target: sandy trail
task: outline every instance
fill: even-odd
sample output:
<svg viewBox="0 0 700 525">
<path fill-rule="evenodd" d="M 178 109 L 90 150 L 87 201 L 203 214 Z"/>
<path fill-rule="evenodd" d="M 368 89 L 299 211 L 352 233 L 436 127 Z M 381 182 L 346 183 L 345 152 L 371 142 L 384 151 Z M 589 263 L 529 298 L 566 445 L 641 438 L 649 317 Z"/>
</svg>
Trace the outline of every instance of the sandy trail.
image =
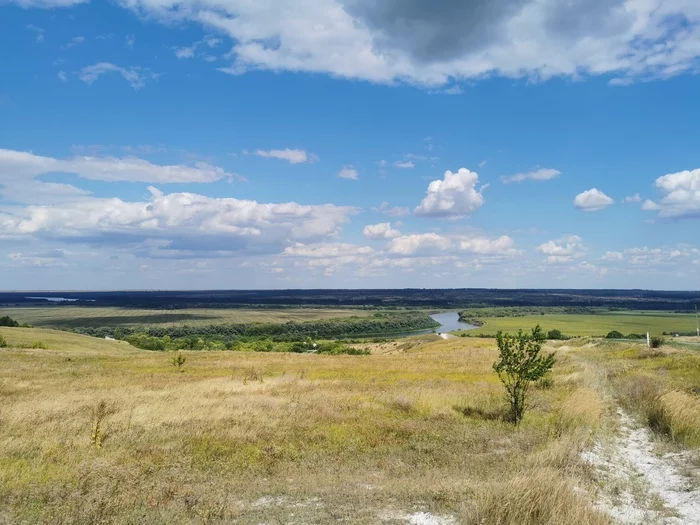
<svg viewBox="0 0 700 525">
<path fill-rule="evenodd" d="M 612 443 L 596 445 L 593 450 L 584 454 L 584 460 L 596 467 L 597 473 L 604 483 L 599 506 L 622 524 L 700 525 L 700 491 L 694 479 L 682 473 L 687 467 L 687 453 L 655 455 L 651 431 L 644 426 L 640 426 L 623 410 L 618 408 L 619 433 Z"/>
</svg>

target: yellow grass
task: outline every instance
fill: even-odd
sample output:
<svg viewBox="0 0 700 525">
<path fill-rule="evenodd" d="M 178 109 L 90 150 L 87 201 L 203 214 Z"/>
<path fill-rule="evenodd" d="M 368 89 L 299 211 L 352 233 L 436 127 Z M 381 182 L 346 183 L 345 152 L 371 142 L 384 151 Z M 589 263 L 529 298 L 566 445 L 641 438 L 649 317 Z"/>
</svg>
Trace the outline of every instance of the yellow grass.
<svg viewBox="0 0 700 525">
<path fill-rule="evenodd" d="M 605 343 L 594 348 L 586 349 L 587 356 L 604 366 L 607 370 L 616 393 L 623 405 L 639 413 L 651 428 L 678 443 L 700 449 L 700 352 L 683 347 L 666 346 L 657 350 L 651 350 L 640 344 L 635 345 L 616 343 Z"/>
<path fill-rule="evenodd" d="M 172 354 L 139 351 L 124 343 L 97 340 L 66 333 L 12 328 L 0 330 L 11 345 L 41 338 L 49 349 L 0 349 L 0 520 L 9 523 L 335 523 L 401 523 L 399 516 L 420 512 L 454 517 L 456 523 L 536 524 L 541 523 L 599 524 L 608 520 L 593 509 L 579 452 L 588 443 L 602 404 L 587 382 L 588 372 L 561 350 L 552 388 L 533 390 L 533 405 L 519 429 L 492 417 L 503 405 L 502 388 L 490 367 L 496 356 L 493 340 L 422 341 L 379 356 L 337 356 L 219 352 L 187 352 L 182 374 L 171 365 Z M 101 447 L 94 440 L 97 413 L 106 414 L 99 423 Z M 465 417 L 467 407 L 481 410 Z"/>
</svg>

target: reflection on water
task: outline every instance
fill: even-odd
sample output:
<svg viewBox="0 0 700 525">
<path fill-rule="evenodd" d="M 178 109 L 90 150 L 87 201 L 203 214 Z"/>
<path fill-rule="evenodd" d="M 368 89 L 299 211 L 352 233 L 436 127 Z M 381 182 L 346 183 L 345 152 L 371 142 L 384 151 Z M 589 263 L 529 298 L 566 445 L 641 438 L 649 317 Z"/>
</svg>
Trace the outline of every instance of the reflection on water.
<svg viewBox="0 0 700 525">
<path fill-rule="evenodd" d="M 440 327 L 435 329 L 436 332 L 441 333 L 459 330 L 469 330 L 476 327 L 466 322 L 460 322 L 458 312 L 443 312 L 445 313 L 434 314 L 430 316 L 442 325 Z"/>
<path fill-rule="evenodd" d="M 460 322 L 458 312 L 444 312 L 429 316 L 439 323 L 441 326 L 431 329 L 395 334 L 391 334 L 391 337 L 404 337 L 435 333 L 445 333 L 458 330 L 470 330 L 476 328 L 476 327 L 468 323 Z"/>
</svg>

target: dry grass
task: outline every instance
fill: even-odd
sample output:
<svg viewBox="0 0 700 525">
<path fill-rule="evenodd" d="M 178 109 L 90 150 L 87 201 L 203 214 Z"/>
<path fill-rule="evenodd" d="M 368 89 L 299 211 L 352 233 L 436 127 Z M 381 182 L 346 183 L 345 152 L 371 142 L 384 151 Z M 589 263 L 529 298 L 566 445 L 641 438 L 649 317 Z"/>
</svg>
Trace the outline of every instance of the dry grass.
<svg viewBox="0 0 700 525">
<path fill-rule="evenodd" d="M 623 405 L 643 416 L 650 428 L 678 443 L 695 448 L 700 447 L 700 354 L 695 350 L 665 346 L 660 349 L 649 350 L 645 346 L 614 343 L 607 343 L 588 350 L 589 356 L 599 362 L 608 370 L 614 390 Z"/>
<path fill-rule="evenodd" d="M 593 510 L 578 452 L 586 446 L 602 405 L 588 384 L 588 372 L 562 350 L 551 388 L 533 390 L 533 407 L 518 430 L 508 423 L 465 412 L 465 406 L 493 413 L 503 408 L 502 388 L 490 367 L 497 355 L 492 340 L 424 341 L 394 354 L 364 356 L 337 356 L 219 352 L 182 352 L 187 358 L 185 373 L 178 373 L 171 364 L 172 354 L 138 351 L 126 344 L 34 330 L 1 329 L 9 344 L 42 339 L 50 349 L 0 349 L 0 505 L 7 523 L 330 523 L 341 519 L 351 523 L 401 523 L 397 516 L 419 511 L 454 517 L 457 523 L 539 524 L 544 523 L 599 524 L 608 520 Z M 100 448 L 93 443 L 98 406 L 100 418 Z"/>
</svg>

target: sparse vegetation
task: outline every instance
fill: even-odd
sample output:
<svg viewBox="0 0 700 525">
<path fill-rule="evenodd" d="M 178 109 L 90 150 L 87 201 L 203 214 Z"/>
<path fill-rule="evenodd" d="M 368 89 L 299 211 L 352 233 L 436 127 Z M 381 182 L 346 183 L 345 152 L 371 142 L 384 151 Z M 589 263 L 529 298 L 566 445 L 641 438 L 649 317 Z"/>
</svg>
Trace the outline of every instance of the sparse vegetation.
<svg viewBox="0 0 700 525">
<path fill-rule="evenodd" d="M 541 328 L 538 324 L 528 335 L 521 330 L 513 336 L 499 332 L 496 337 L 499 353 L 499 359 L 493 366 L 507 392 L 507 399 L 509 403 L 511 419 L 516 425 L 520 423 L 527 407 L 529 389 L 533 383 L 539 381 L 551 370 L 555 363 L 555 358 L 553 352 L 545 356 L 540 355 L 544 338 Z"/>
<path fill-rule="evenodd" d="M 174 356 L 173 357 L 171 362 L 178 372 L 184 372 L 184 371 L 183 367 L 186 361 L 186 357 L 181 354 L 179 352 Z"/>
<path fill-rule="evenodd" d="M 581 406 L 582 369 L 564 353 L 553 370 L 552 388 L 531 390 L 533 405 L 516 433 L 503 420 L 502 387 L 491 365 L 498 356 L 492 340 L 438 340 L 434 335 L 400 341 L 400 355 L 346 356 L 216 351 L 197 353 L 196 366 L 182 376 L 163 366 L 163 354 L 138 350 L 122 342 L 101 340 L 64 332 L 12 328 L 1 331 L 12 342 L 46 340 L 52 351 L 21 349 L 4 354 L 0 377 L 3 406 L 0 441 L 3 445 L 0 473 L 0 506 L 11 523 L 176 523 L 287 522 L 292 518 L 305 523 L 378 523 L 387 515 L 423 507 L 435 515 L 453 516 L 457 523 L 535 523 L 538 515 L 568 523 L 604 523 L 606 518 L 593 509 L 590 493 L 577 489 L 590 483 L 576 469 L 584 442 L 578 436 L 581 426 L 596 420 L 593 401 Z M 91 446 L 86 446 L 85 399 L 108 400 L 108 406 L 90 405 L 89 428 Z M 552 414 L 558 414 L 558 432 L 552 432 Z M 496 501 L 510 501 L 508 510 L 499 508 Z M 516 504 L 527 499 L 528 506 L 519 509 Z"/>
</svg>

